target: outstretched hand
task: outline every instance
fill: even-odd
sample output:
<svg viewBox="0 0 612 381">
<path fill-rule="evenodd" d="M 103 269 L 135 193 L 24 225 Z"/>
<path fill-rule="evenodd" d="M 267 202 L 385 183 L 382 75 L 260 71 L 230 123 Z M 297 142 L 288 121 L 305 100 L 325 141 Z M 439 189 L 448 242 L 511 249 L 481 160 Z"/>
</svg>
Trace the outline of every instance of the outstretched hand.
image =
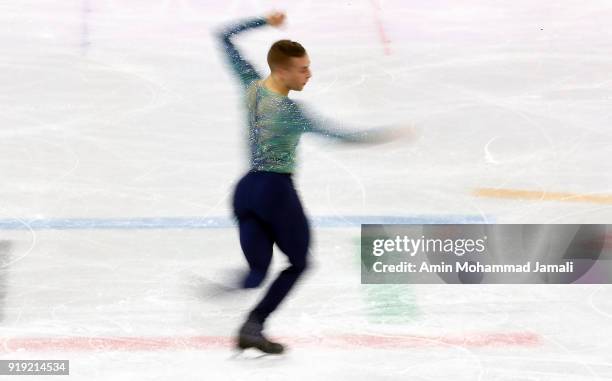
<svg viewBox="0 0 612 381">
<path fill-rule="evenodd" d="M 395 128 L 391 133 L 393 140 L 400 140 L 413 141 L 418 139 L 420 134 L 417 128 L 413 125 L 402 125 Z"/>
<path fill-rule="evenodd" d="M 281 26 L 284 22 L 287 15 L 283 12 L 277 12 L 279 11 L 271 13 L 266 17 L 266 19 L 267 23 L 272 26 L 277 27 Z"/>
<path fill-rule="evenodd" d="M 402 125 L 400 126 L 388 127 L 375 130 L 375 132 L 369 135 L 367 139 L 370 143 L 379 144 L 386 143 L 397 140 L 405 141 L 409 141 L 411 142 L 417 140 L 419 136 L 419 132 L 414 126 L 408 125 Z"/>
</svg>

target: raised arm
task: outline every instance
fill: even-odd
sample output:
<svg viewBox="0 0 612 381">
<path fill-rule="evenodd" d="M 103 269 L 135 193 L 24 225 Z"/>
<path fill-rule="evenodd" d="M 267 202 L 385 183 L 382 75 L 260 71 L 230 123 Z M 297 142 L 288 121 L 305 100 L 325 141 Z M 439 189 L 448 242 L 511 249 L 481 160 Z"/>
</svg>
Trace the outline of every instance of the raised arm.
<svg viewBox="0 0 612 381">
<path fill-rule="evenodd" d="M 245 88 L 254 81 L 261 79 L 261 75 L 256 70 L 249 62 L 242 57 L 240 53 L 231 40 L 232 36 L 249 29 L 257 28 L 265 25 L 269 25 L 275 27 L 281 26 L 284 22 L 286 15 L 282 12 L 273 12 L 265 17 L 247 19 L 237 24 L 231 25 L 220 31 L 217 35 L 221 43 L 224 52 L 234 73 L 236 74 Z"/>
<path fill-rule="evenodd" d="M 231 69 L 238 77 L 241 83 L 245 88 L 254 81 L 261 79 L 261 75 L 256 70 L 248 61 L 243 58 L 239 51 L 235 46 L 231 39 L 235 35 L 246 30 L 260 27 L 267 24 L 267 19 L 262 17 L 260 18 L 254 18 L 245 20 L 237 24 L 231 25 L 220 31 L 217 35 L 222 45 L 222 48 L 229 62 Z"/>
</svg>

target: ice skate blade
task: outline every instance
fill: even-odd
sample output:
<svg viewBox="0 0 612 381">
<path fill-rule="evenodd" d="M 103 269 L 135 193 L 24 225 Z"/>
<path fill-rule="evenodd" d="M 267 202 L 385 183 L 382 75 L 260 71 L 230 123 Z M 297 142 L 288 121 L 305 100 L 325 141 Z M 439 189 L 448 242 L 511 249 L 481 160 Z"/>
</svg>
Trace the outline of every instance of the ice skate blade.
<svg viewBox="0 0 612 381">
<path fill-rule="evenodd" d="M 278 343 L 271 342 L 266 339 L 261 339 L 253 340 L 245 338 L 239 338 L 236 348 L 237 350 L 242 351 L 251 348 L 258 349 L 258 350 L 267 354 L 282 354 L 285 349 L 283 345 Z"/>
</svg>

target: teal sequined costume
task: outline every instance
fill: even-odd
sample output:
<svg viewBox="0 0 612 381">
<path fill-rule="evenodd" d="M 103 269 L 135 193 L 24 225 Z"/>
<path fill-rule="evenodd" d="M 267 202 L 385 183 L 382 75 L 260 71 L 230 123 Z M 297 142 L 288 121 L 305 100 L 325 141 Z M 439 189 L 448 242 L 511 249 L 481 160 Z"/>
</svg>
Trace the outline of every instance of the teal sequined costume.
<svg viewBox="0 0 612 381">
<path fill-rule="evenodd" d="M 228 59 L 233 72 L 238 76 L 245 92 L 245 102 L 249 132 L 250 158 L 251 171 L 265 171 L 281 173 L 293 173 L 296 166 L 296 151 L 300 138 L 303 133 L 311 132 L 351 142 L 366 142 L 380 130 L 372 130 L 356 132 L 335 128 L 329 120 L 313 118 L 305 113 L 304 107 L 288 97 L 274 92 L 266 88 L 261 81 L 262 77 L 249 62 L 244 59 L 231 41 L 232 36 L 245 30 L 260 27 L 267 24 L 264 18 L 254 18 L 230 27 L 219 34 L 223 49 Z"/>
</svg>

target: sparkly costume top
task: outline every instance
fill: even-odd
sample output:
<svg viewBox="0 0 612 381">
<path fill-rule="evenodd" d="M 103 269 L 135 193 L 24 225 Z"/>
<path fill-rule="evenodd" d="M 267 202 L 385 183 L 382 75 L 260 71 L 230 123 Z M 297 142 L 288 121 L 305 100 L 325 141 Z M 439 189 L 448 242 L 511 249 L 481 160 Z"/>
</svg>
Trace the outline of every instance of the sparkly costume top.
<svg viewBox="0 0 612 381">
<path fill-rule="evenodd" d="M 232 36 L 245 30 L 260 27 L 267 24 L 265 18 L 256 18 L 246 20 L 236 25 L 232 25 L 220 32 L 218 36 L 234 73 L 238 76 L 245 92 L 245 101 L 249 131 L 250 159 L 251 171 L 266 171 L 282 173 L 294 173 L 296 162 L 296 149 L 302 133 L 309 132 L 318 133 L 329 137 L 351 142 L 367 142 L 375 139 L 377 134 L 382 131 L 378 129 L 356 132 L 333 128 L 332 123 L 326 119 L 314 118 L 306 114 L 303 107 L 295 101 L 281 94 L 276 93 L 266 88 L 262 83 L 262 78 L 250 63 L 243 58 L 231 40 Z"/>
</svg>

